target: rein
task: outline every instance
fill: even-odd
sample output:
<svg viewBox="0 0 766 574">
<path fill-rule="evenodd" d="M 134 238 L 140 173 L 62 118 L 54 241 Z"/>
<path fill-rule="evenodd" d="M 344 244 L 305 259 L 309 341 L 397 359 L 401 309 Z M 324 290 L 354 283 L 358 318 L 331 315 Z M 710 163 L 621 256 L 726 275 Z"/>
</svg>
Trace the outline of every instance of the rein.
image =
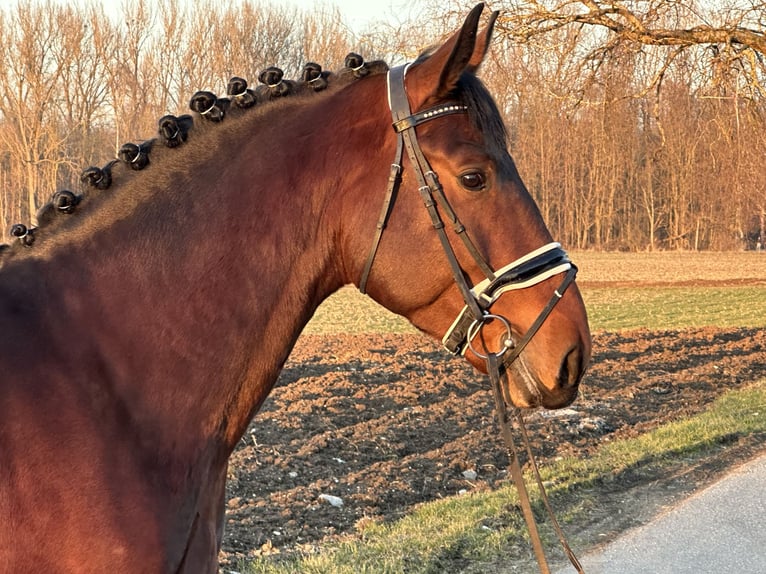
<svg viewBox="0 0 766 574">
<path fill-rule="evenodd" d="M 493 270 L 472 241 L 446 197 L 436 174 L 431 168 L 417 141 L 415 126 L 442 116 L 467 112 L 467 106 L 452 101 L 412 114 L 405 88 L 404 79 L 408 65 L 391 68 L 388 73 L 388 98 L 397 139 L 397 147 L 390 171 L 387 189 L 370 251 L 360 279 L 359 290 L 365 294 L 375 256 L 398 193 L 401 180 L 403 152 L 405 148 L 419 184 L 419 192 L 439 238 L 457 286 L 466 304 L 441 341 L 451 354 L 462 355 L 470 348 L 475 355 L 485 361 L 491 382 L 501 430 L 508 451 L 512 474 L 541 574 L 550 573 L 527 491 L 512 433 L 512 418 L 520 430 L 543 502 L 562 547 L 578 573 L 583 574 L 583 569 L 568 544 L 551 508 L 532 454 L 520 410 L 512 406 L 510 417 L 501 384 L 501 375 L 518 357 L 539 329 L 575 278 L 578 270 L 558 243 L 550 243 L 497 270 Z M 513 340 L 510 322 L 505 317 L 491 313 L 491 306 L 504 292 L 533 286 L 560 273 L 565 273 L 563 280 L 531 326 L 518 342 Z M 440 212 L 444 215 L 486 278 L 474 286 L 470 284 L 450 242 Z M 483 327 L 493 321 L 500 321 L 506 332 L 500 351 L 484 353 L 474 348 L 474 339 L 482 334 Z"/>
</svg>

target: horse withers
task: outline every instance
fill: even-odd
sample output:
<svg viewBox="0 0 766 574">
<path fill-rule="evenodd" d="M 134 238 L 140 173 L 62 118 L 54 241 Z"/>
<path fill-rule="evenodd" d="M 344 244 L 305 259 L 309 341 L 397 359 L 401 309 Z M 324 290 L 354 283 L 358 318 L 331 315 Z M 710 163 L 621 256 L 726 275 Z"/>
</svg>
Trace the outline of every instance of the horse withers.
<svg viewBox="0 0 766 574">
<path fill-rule="evenodd" d="M 322 76 L 327 89 L 293 83 L 289 90 L 249 92 L 247 110 L 206 94 L 195 100 L 194 128 L 187 118 L 164 118 L 162 143 L 125 148 L 123 161 L 87 174 L 92 187 L 83 201 L 55 203 L 38 229 L 16 228 L 17 244 L 3 251 L 0 272 L 0 569 L 18 574 L 37 572 L 184 573 L 216 572 L 222 531 L 227 459 L 272 387 L 299 334 L 323 299 L 350 282 L 483 370 L 487 359 L 525 342 L 515 361 L 504 365 L 505 400 L 520 407 L 561 407 L 573 401 L 590 355 L 589 323 L 566 254 L 554 244 L 506 149 L 505 129 L 495 104 L 475 74 L 488 49 L 495 14 L 480 33 L 481 4 L 450 39 L 404 69 L 358 63 L 339 74 Z"/>
</svg>

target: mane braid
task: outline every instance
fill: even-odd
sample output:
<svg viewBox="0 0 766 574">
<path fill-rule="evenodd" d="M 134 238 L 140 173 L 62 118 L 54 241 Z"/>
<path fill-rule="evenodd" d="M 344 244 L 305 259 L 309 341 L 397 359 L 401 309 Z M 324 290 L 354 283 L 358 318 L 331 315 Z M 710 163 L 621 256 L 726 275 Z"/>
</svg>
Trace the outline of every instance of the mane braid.
<svg viewBox="0 0 766 574">
<path fill-rule="evenodd" d="M 37 226 L 28 226 L 17 222 L 11 229 L 10 234 L 15 241 L 11 244 L 0 244 L 0 273 L 7 261 L 25 252 L 34 253 L 31 247 L 39 245 L 41 240 L 54 236 L 63 231 L 82 227 L 89 219 L 68 216 L 80 212 L 84 206 L 91 210 L 108 201 L 119 201 L 116 191 L 134 179 L 122 180 L 121 176 L 137 172 L 156 176 L 158 167 L 156 159 L 165 160 L 174 154 L 173 149 L 184 145 L 189 140 L 206 136 L 207 130 L 216 131 L 216 125 L 230 116 L 239 116 L 248 113 L 251 108 L 258 109 L 275 106 L 280 100 L 297 95 L 304 96 L 323 91 L 327 88 L 339 89 L 357 79 L 387 71 L 389 67 L 382 61 L 366 62 L 357 53 L 349 53 L 344 62 L 345 66 L 336 73 L 324 71 L 320 65 L 310 61 L 303 69 L 300 80 L 284 80 L 282 70 L 274 66 L 264 69 L 258 77 L 262 85 L 250 90 L 246 80 L 240 77 L 232 77 L 227 86 L 227 97 L 219 98 L 212 92 L 196 92 L 190 102 L 190 108 L 196 114 L 166 115 L 158 119 L 158 132 L 152 138 L 135 143 L 128 142 L 121 146 L 116 159 L 110 160 L 102 168 L 91 166 L 84 169 L 80 177 L 81 191 L 59 190 L 37 212 Z"/>
</svg>

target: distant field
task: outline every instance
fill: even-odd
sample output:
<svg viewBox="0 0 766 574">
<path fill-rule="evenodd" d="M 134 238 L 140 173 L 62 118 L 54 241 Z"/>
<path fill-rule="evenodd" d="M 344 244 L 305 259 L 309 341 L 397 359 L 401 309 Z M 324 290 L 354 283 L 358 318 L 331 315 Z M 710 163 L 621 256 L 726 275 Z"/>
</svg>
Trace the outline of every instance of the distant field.
<svg viewBox="0 0 766 574">
<path fill-rule="evenodd" d="M 578 279 L 588 310 L 593 330 L 613 330 L 637 328 L 663 329 L 699 326 L 766 326 L 766 253 L 745 252 L 723 253 L 670 252 L 648 253 L 607 253 L 578 252 L 570 254 L 580 269 Z M 306 333 L 331 333 L 410 332 L 414 329 L 407 321 L 390 313 L 352 288 L 345 288 L 323 303 L 306 329 Z"/>
<path fill-rule="evenodd" d="M 724 282 L 731 283 L 759 283 L 766 289 L 766 252 L 667 252 L 645 253 L 613 253 L 575 252 L 570 254 L 572 258 L 579 267 L 578 282 L 584 285 L 591 283 L 660 283 L 675 284 Z"/>
</svg>

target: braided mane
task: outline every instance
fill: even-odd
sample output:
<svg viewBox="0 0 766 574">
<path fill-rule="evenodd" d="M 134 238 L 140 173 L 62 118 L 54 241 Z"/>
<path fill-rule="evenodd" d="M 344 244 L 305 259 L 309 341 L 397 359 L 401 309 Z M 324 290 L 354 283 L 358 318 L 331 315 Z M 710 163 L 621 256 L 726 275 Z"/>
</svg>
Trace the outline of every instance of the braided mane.
<svg viewBox="0 0 766 574">
<path fill-rule="evenodd" d="M 323 70 L 320 64 L 309 62 L 305 64 L 299 80 L 285 79 L 282 69 L 274 66 L 262 70 L 258 76 L 258 85 L 252 89 L 244 78 L 236 76 L 229 80 L 224 98 L 208 91 L 198 91 L 190 98 L 189 107 L 193 113 L 177 116 L 169 114 L 159 118 L 155 136 L 147 140 L 123 143 L 116 157 L 101 167 L 89 166 L 81 172 L 79 191 L 64 189 L 55 192 L 49 201 L 37 211 L 37 225 L 14 224 L 9 232 L 13 240 L 11 244 L 0 244 L 0 267 L 15 254 L 27 250 L 71 223 L 70 215 L 80 212 L 91 203 L 99 203 L 108 197 L 114 197 L 114 188 L 129 181 L 121 178 L 133 171 L 139 172 L 163 160 L 168 151 L 184 145 L 189 139 L 202 137 L 207 130 L 229 118 L 235 118 L 287 97 L 299 96 L 308 97 L 312 94 L 347 84 L 359 78 L 388 71 L 388 66 L 382 61 L 365 62 L 360 54 L 350 53 L 345 58 L 344 67 L 335 73 Z"/>
</svg>

